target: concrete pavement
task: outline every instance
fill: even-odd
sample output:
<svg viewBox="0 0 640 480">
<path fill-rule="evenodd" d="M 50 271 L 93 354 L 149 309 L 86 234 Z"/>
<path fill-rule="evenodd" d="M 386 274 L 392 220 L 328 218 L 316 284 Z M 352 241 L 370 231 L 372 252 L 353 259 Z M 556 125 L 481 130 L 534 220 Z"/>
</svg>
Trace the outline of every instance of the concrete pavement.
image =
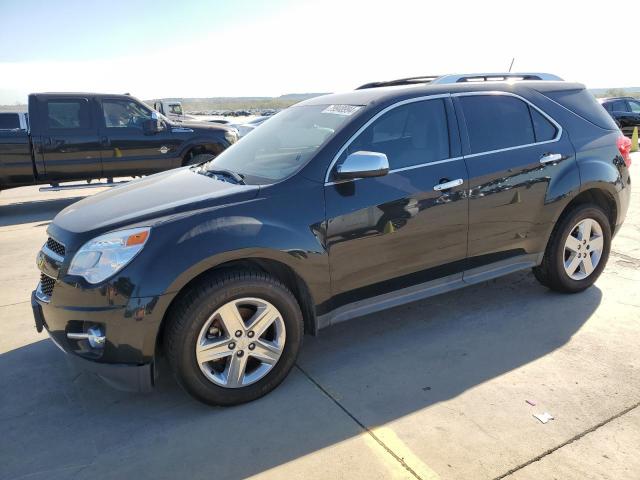
<svg viewBox="0 0 640 480">
<path fill-rule="evenodd" d="M 542 288 L 527 271 L 373 315 L 325 330 L 316 338 L 307 337 L 297 368 L 275 392 L 253 403 L 233 408 L 208 408 L 192 400 L 165 376 L 154 394 L 138 395 L 113 391 L 94 378 L 69 371 L 62 355 L 44 335 L 35 333 L 28 299 L 39 275 L 33 258 L 46 238 L 45 228 L 58 210 L 93 190 L 39 193 L 30 187 L 0 193 L 0 378 L 0 479 L 133 478 L 233 479 L 251 477 L 263 479 L 297 478 L 510 479 L 631 479 L 640 477 L 640 291 L 640 192 L 635 192 L 626 224 L 615 240 L 607 269 L 593 288 L 578 295 L 559 295 Z M 548 411 L 556 418 L 544 425 L 532 415 Z"/>
</svg>

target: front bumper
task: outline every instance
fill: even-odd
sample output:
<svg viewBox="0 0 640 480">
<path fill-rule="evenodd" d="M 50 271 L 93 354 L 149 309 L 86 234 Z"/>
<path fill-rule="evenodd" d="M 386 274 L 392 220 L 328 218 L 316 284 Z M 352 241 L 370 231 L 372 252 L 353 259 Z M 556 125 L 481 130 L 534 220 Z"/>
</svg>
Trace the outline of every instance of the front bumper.
<svg viewBox="0 0 640 480">
<path fill-rule="evenodd" d="M 36 328 L 39 332 L 46 329 L 52 340 L 65 354 L 68 361 L 75 369 L 95 374 L 111 386 L 121 390 L 143 392 L 150 391 L 153 387 L 155 376 L 154 362 L 156 338 L 161 320 L 169 299 L 161 296 L 149 298 L 130 298 L 126 306 L 113 306 L 115 305 L 83 307 L 56 305 L 46 301 L 34 291 L 31 298 L 32 307 Z M 106 343 L 103 350 L 98 354 L 90 350 L 85 342 L 68 338 L 67 334 L 83 324 L 98 324 L 104 326 L 106 333 Z"/>
</svg>

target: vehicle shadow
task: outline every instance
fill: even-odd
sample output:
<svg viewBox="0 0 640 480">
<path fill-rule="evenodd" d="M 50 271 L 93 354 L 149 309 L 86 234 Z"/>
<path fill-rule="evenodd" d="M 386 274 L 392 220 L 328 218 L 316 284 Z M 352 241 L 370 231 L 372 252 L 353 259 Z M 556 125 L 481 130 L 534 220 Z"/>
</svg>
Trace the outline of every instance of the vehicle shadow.
<svg viewBox="0 0 640 480">
<path fill-rule="evenodd" d="M 70 205 L 86 197 L 84 196 L 75 196 L 77 197 L 58 198 L 52 199 L 17 202 L 0 206 L 0 227 L 36 222 L 41 222 L 48 221 L 54 218 L 58 212 Z"/>
<path fill-rule="evenodd" d="M 1 478 L 12 478 L 34 473 L 33 478 L 190 478 L 242 478 L 265 471 L 339 443 L 362 433 L 361 427 L 346 416 L 304 373 L 337 398 L 340 404 L 368 428 L 384 424 L 452 398 L 484 382 L 547 355 L 567 343 L 596 310 L 603 295 L 596 286 L 578 295 L 558 295 L 541 288 L 527 271 L 445 295 L 382 312 L 323 331 L 318 338 L 306 338 L 298 368 L 275 391 L 258 401 L 232 408 L 213 408 L 194 402 L 166 375 L 161 378 L 156 393 L 145 395 L 116 392 L 90 376 L 73 374 L 66 366 L 63 356 L 47 339 L 0 355 L 0 426 Z"/>
</svg>

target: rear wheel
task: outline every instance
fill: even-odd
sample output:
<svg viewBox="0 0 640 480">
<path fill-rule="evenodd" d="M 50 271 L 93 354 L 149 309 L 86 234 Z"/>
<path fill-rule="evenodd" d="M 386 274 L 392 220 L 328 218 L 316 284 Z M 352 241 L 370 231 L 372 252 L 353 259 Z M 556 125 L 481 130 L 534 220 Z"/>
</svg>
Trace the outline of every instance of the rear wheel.
<svg viewBox="0 0 640 480">
<path fill-rule="evenodd" d="M 583 204 L 577 206 L 562 217 L 554 229 L 550 239 L 541 265 L 534 268 L 534 273 L 537 279 L 544 285 L 556 291 L 571 293 L 579 292 L 591 286 L 598 278 L 605 266 L 609 255 L 611 243 L 611 233 L 609 221 L 605 213 L 599 206 L 592 204 Z"/>
<path fill-rule="evenodd" d="M 302 314 L 294 296 L 282 283 L 260 272 L 228 272 L 207 278 L 181 298 L 169 317 L 165 339 L 165 348 L 170 364 L 179 383 L 193 396 L 206 403 L 220 405 L 232 405 L 254 400 L 274 389 L 286 376 L 293 366 L 302 342 L 303 330 Z"/>
</svg>

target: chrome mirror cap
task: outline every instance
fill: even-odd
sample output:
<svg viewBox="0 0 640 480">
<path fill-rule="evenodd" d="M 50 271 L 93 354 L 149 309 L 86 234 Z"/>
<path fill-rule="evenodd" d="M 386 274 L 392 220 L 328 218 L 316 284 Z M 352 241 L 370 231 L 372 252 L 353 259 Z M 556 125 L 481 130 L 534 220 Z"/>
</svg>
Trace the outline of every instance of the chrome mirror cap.
<svg viewBox="0 0 640 480">
<path fill-rule="evenodd" d="M 377 152 L 359 151 L 348 155 L 346 159 L 341 164 L 336 167 L 336 175 L 338 179 L 349 179 L 384 176 L 389 172 L 389 163 L 386 154 Z"/>
</svg>

